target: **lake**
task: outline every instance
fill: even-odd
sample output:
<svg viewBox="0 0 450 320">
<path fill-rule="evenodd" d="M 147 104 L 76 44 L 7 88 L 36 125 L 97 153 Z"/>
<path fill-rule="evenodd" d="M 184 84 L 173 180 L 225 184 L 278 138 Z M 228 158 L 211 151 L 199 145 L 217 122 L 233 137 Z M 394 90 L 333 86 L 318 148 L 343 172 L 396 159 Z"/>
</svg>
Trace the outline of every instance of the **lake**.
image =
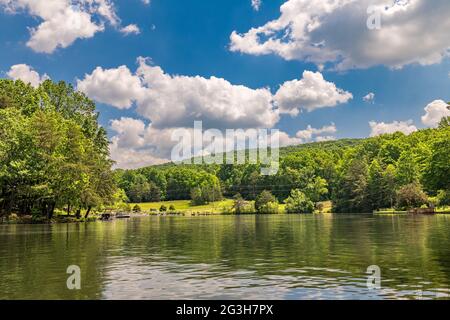
<svg viewBox="0 0 450 320">
<path fill-rule="evenodd" d="M 424 216 L 398 215 L 323 215 L 220 216 L 198 217 L 142 217 L 114 221 L 79 224 L 37 225 L 0 225 L 0 299 L 316 299 L 448 299 L 450 292 L 450 215 Z M 81 271 L 81 290 L 68 290 L 66 283 L 69 276 L 66 272 L 69 265 L 78 265 Z M 367 267 L 377 264 L 381 271 L 381 288 L 367 288 Z"/>
</svg>

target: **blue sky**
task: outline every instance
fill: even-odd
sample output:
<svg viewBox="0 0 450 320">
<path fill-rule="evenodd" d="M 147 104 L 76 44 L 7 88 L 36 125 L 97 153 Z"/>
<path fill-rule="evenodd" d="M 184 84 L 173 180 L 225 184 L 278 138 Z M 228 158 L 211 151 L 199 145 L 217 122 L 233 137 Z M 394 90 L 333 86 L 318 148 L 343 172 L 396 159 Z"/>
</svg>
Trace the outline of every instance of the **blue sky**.
<svg viewBox="0 0 450 320">
<path fill-rule="evenodd" d="M 282 84 L 295 79 L 301 80 L 304 71 L 321 72 L 325 82 L 334 84 L 336 88 L 351 94 L 352 98 L 333 106 L 304 108 L 298 104 L 299 115 L 280 113 L 279 119 L 269 124 L 294 137 L 298 131 L 334 124 L 336 131 L 330 133 L 334 138 L 355 137 L 366 137 L 374 133 L 368 122 L 391 124 L 395 121 L 406 122 L 418 129 L 431 125 L 423 122 L 425 107 L 436 100 L 450 101 L 450 62 L 444 50 L 450 48 L 450 39 L 437 30 L 434 34 L 427 30 L 414 36 L 404 33 L 405 40 L 412 47 L 421 47 L 427 37 L 437 37 L 444 47 L 430 46 L 429 52 L 425 45 L 416 54 L 404 46 L 395 46 L 388 43 L 376 47 L 379 53 L 350 49 L 346 43 L 356 39 L 354 46 L 364 46 L 363 31 L 353 34 L 351 22 L 336 13 L 324 14 L 319 7 L 311 9 L 311 15 L 319 13 L 325 27 L 315 34 L 308 35 L 307 41 L 329 31 L 325 25 L 331 20 L 344 21 L 340 36 L 348 38 L 325 49 L 339 49 L 342 58 L 325 60 L 324 69 L 320 66 L 326 51 L 307 55 L 303 53 L 311 49 L 301 47 L 287 55 L 281 45 L 268 50 L 262 45 L 266 39 L 261 36 L 259 44 L 251 46 L 251 35 L 245 35 L 253 28 L 262 27 L 274 32 L 271 37 L 276 40 L 278 30 L 272 30 L 266 24 L 270 21 L 280 21 L 280 7 L 288 1 L 298 6 L 282 10 L 300 14 L 306 2 L 302 0 L 263 0 L 258 10 L 253 9 L 250 0 L 205 1 L 151 0 L 149 5 L 140 0 L 99 0 L 111 5 L 111 10 L 117 17 L 115 22 L 91 10 L 91 20 L 105 28 L 88 37 L 76 39 L 64 48 L 60 46 L 44 53 L 38 45 L 30 46 L 31 30 L 49 19 L 41 8 L 31 8 L 26 0 L 19 0 L 23 4 L 12 9 L 9 0 L 0 0 L 0 28 L 5 31 L 0 34 L 0 69 L 3 77 L 14 77 L 10 67 L 23 64 L 41 75 L 47 74 L 52 80 L 64 80 L 77 85 L 76 79 L 82 80 L 99 66 L 104 70 L 115 69 L 124 64 L 133 76 L 138 68 L 137 57 L 148 57 L 146 65 L 159 66 L 167 75 L 198 76 L 208 79 L 212 76 L 226 80 L 234 86 L 242 85 L 250 89 L 269 88 L 273 96 Z M 146 127 L 156 121 L 154 113 L 137 111 L 136 101 L 131 106 L 118 108 L 98 97 L 97 101 L 101 124 L 109 129 L 110 138 L 128 134 L 111 127 L 111 121 L 127 118 L 143 121 Z M 405 9 L 412 11 L 412 18 L 420 9 L 431 19 L 424 0 L 411 0 L 411 6 Z M 234 30 L 245 43 L 232 50 L 230 36 Z M 120 29 L 131 24 L 136 25 L 141 33 L 125 35 Z M 436 0 L 441 12 L 450 12 L 450 3 Z M 338 67 L 338 59 L 351 61 L 357 67 Z M 389 27 L 403 27 L 387 17 L 385 32 L 390 32 Z M 163 158 L 161 151 L 142 163 L 151 163 L 153 158 Z M 363 97 L 372 92 L 375 97 L 373 101 L 363 101 Z M 299 45 L 300 40 L 287 38 L 281 41 Z M 326 39 L 339 37 L 331 34 L 322 37 Z M 167 129 L 161 119 L 159 129 Z M 135 133 L 138 137 L 145 137 L 144 132 Z M 128 147 L 136 151 L 138 146 L 133 144 Z M 86 89 L 87 94 L 93 93 L 95 89 Z M 355 15 L 361 9 L 355 7 Z M 56 0 L 62 3 L 71 0 Z M 411 51 L 402 54 L 400 50 Z M 395 57 L 397 48 L 399 57 Z M 385 52 L 393 51 L 389 56 Z"/>
</svg>

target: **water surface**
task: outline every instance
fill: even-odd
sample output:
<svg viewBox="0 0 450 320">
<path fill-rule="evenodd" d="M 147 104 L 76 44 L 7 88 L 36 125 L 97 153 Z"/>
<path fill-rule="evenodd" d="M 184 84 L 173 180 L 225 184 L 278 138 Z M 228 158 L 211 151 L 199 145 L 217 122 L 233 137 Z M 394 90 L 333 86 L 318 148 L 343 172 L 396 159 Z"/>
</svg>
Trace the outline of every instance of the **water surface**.
<svg viewBox="0 0 450 320">
<path fill-rule="evenodd" d="M 157 217 L 146 217 L 95 223 L 58 225 L 0 225 L 0 299 L 443 299 L 449 299 L 450 269 L 450 216 L 407 216 L 337 215 L 272 215 L 266 216 Z M 78 265 L 81 269 L 81 290 L 68 290 L 66 269 L 70 265 Z M 371 265 L 378 265 L 381 270 L 381 290 L 367 289 L 367 268 Z"/>
</svg>

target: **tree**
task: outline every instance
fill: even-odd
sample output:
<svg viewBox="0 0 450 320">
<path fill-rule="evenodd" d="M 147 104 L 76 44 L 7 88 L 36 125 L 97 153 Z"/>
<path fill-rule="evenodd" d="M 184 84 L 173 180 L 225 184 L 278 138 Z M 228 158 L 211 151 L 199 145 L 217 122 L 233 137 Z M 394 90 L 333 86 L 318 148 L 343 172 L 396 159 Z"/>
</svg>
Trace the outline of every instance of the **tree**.
<svg viewBox="0 0 450 320">
<path fill-rule="evenodd" d="M 372 210 L 382 208 L 385 202 L 383 184 L 383 171 L 378 161 L 374 159 L 371 164 L 369 168 L 369 175 L 368 179 L 367 192 L 368 200 L 370 204 Z"/>
<path fill-rule="evenodd" d="M 34 88 L 20 81 L 0 80 L 0 153 L 0 212 L 9 215 L 13 210 L 19 214 L 34 214 L 51 219 L 56 208 L 67 208 L 68 215 L 74 208 L 79 218 L 82 209 L 86 209 L 86 218 L 94 206 L 99 206 L 112 201 L 116 186 L 111 171 L 112 162 L 109 158 L 109 144 L 105 130 L 98 125 L 95 104 L 82 94 L 75 92 L 71 86 L 61 82 L 57 84 L 47 81 L 38 88 Z"/>
<path fill-rule="evenodd" d="M 142 211 L 140 206 L 137 204 L 133 207 L 132 211 L 136 213 L 141 212 Z"/>
<path fill-rule="evenodd" d="M 167 207 L 165 205 L 161 205 L 159 209 L 160 212 L 166 212 L 167 211 Z"/>
<path fill-rule="evenodd" d="M 173 211 L 172 212 L 176 210 L 175 206 L 172 204 L 169 206 L 169 211 Z"/>
<path fill-rule="evenodd" d="M 367 198 L 368 168 L 366 158 L 355 157 L 350 160 L 348 167 L 344 168 L 342 175 L 339 180 L 334 197 L 334 212 L 353 213 L 367 212 L 371 211 L 370 205 Z"/>
<path fill-rule="evenodd" d="M 395 167 L 391 164 L 389 164 L 386 168 L 383 174 L 382 179 L 382 199 L 383 201 L 379 208 L 382 208 L 387 207 L 392 208 L 394 205 L 395 200 L 396 196 L 396 171 Z"/>
<path fill-rule="evenodd" d="M 306 185 L 305 192 L 306 196 L 310 199 L 315 203 L 315 205 L 320 201 L 321 201 L 323 196 L 327 194 L 328 194 L 328 184 L 326 180 L 320 177 L 316 177 Z"/>
<path fill-rule="evenodd" d="M 427 203 L 427 197 L 418 183 L 411 183 L 400 188 L 397 193 L 397 207 L 402 209 L 406 209 L 417 208 Z"/>
<path fill-rule="evenodd" d="M 265 190 L 259 194 L 256 198 L 255 203 L 255 208 L 256 212 L 266 214 L 273 213 L 277 213 L 278 201 L 272 194 L 270 191 Z"/>
<path fill-rule="evenodd" d="M 397 180 L 397 186 L 403 186 L 408 184 L 415 183 L 419 182 L 419 169 L 417 164 L 411 151 L 404 151 L 398 160 L 397 165 L 397 174 L 396 172 Z"/>
<path fill-rule="evenodd" d="M 289 197 L 285 200 L 286 206 L 286 212 L 289 213 L 313 213 L 314 211 L 314 204 L 311 200 L 307 198 L 305 194 L 298 189 L 295 189 L 291 191 L 290 197 Z"/>
<path fill-rule="evenodd" d="M 434 142 L 432 146 L 432 155 L 424 174 L 424 180 L 427 187 L 431 190 L 435 192 L 439 190 L 445 190 L 450 191 L 450 127 L 445 131 L 443 137 Z"/>
<path fill-rule="evenodd" d="M 241 214 L 245 212 L 246 208 L 248 203 L 244 200 L 240 194 L 236 194 L 234 197 L 233 209 L 236 214 Z"/>
</svg>

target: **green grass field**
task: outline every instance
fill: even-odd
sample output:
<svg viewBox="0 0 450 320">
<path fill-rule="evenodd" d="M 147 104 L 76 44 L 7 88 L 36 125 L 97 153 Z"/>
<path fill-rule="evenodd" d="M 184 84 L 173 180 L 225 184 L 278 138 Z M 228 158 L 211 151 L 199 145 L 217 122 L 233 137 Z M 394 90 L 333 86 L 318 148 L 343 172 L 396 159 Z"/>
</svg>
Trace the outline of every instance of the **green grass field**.
<svg viewBox="0 0 450 320">
<path fill-rule="evenodd" d="M 176 211 L 187 212 L 200 212 L 221 213 L 226 209 L 230 209 L 233 205 L 233 199 L 226 199 L 224 200 L 210 203 L 206 205 L 196 206 L 191 205 L 191 200 L 164 201 L 160 202 L 140 203 L 138 204 L 145 213 L 145 211 L 158 210 L 163 204 L 167 209 L 172 205 L 174 206 Z M 132 208 L 135 204 L 131 204 Z"/>
<path fill-rule="evenodd" d="M 234 201 L 231 199 L 226 199 L 224 200 L 215 202 L 204 205 L 198 206 L 191 205 L 191 200 L 164 201 L 158 202 L 138 203 L 138 204 L 143 212 L 158 211 L 163 204 L 168 209 L 172 204 L 175 208 L 175 211 L 186 213 L 220 213 L 229 212 L 233 206 Z M 324 201 L 323 204 L 323 213 L 327 213 L 331 212 L 331 201 Z M 279 213 L 285 213 L 285 204 L 279 204 Z M 133 207 L 137 204 L 133 203 L 132 202 L 131 207 Z"/>
</svg>

